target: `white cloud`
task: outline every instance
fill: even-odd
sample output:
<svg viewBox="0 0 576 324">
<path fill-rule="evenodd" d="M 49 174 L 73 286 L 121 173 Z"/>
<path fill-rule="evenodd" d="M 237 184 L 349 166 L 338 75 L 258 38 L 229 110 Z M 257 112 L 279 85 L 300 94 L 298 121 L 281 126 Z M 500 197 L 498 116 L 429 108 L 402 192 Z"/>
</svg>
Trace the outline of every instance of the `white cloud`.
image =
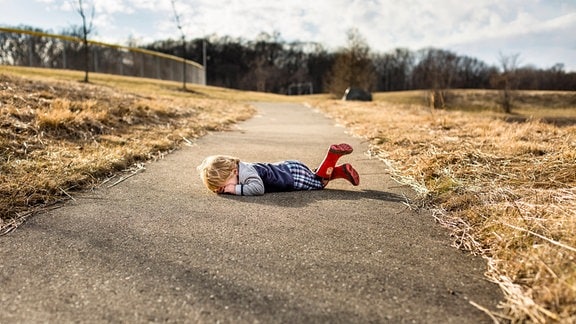
<svg viewBox="0 0 576 324">
<path fill-rule="evenodd" d="M 574 45 L 576 38 L 576 0 L 404 0 L 296 0 L 280 2 L 265 0 L 174 0 L 187 35 L 191 38 L 214 34 L 253 39 L 263 32 L 270 34 L 278 31 L 285 41 L 316 41 L 332 49 L 345 45 L 347 30 L 356 26 L 374 51 L 385 51 L 400 47 L 406 47 L 414 50 L 430 46 L 455 50 L 464 55 L 481 55 L 480 59 L 488 61 L 503 51 L 520 52 L 527 62 L 544 66 L 560 61 L 576 71 L 576 55 Z M 122 43 L 131 35 L 146 42 L 154 40 L 179 37 L 172 8 L 172 0 L 93 0 L 96 6 L 95 24 L 98 37 L 103 40 Z M 3 14 L 0 24 L 24 24 L 42 28 L 56 30 L 80 22 L 78 15 L 70 6 L 72 0 L 19 0 L 17 6 L 14 1 L 1 0 Z"/>
</svg>

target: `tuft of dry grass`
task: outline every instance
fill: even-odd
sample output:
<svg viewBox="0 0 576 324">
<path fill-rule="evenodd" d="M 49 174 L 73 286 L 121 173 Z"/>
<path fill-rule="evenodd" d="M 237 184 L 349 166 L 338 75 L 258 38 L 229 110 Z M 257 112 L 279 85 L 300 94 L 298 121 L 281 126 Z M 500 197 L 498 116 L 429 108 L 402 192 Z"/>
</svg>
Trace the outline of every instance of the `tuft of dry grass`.
<svg viewBox="0 0 576 324">
<path fill-rule="evenodd" d="M 0 76 L 0 234 L 8 232 L 17 226 L 38 207 L 47 206 L 70 197 L 68 192 L 93 187 L 120 171 L 128 169 L 136 164 L 159 157 L 166 152 L 177 148 L 180 144 L 212 131 L 224 130 L 231 124 L 251 117 L 255 110 L 247 104 L 184 93 L 175 88 L 173 96 L 167 89 L 151 97 L 153 86 L 148 83 L 140 89 L 132 84 L 130 92 L 116 89 L 105 84 L 86 84 L 75 81 L 56 81 L 49 79 L 23 77 L 5 73 Z"/>
<path fill-rule="evenodd" d="M 510 322 L 576 322 L 576 128 L 573 124 L 560 127 L 531 118 L 524 122 L 510 122 L 496 115 L 469 112 L 431 110 L 422 106 L 384 102 L 362 103 L 335 101 L 314 103 L 314 105 L 350 128 L 353 132 L 370 140 L 372 154 L 380 158 L 390 166 L 390 172 L 398 181 L 412 185 L 420 195 L 420 202 L 430 208 L 438 221 L 452 230 L 455 246 L 483 255 L 488 261 L 487 277 L 499 284 L 506 299 L 500 303 L 504 313 L 498 315 Z"/>
</svg>

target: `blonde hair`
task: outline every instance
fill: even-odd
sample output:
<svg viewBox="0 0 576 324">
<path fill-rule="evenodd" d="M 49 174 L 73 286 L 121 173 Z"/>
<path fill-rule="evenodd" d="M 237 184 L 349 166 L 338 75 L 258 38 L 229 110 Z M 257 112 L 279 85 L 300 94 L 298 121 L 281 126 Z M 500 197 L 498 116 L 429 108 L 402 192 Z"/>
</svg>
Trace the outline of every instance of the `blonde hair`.
<svg viewBox="0 0 576 324">
<path fill-rule="evenodd" d="M 198 171 L 203 182 L 208 189 L 213 192 L 217 192 L 219 188 L 223 186 L 230 177 L 234 170 L 238 168 L 239 159 L 235 157 L 223 155 L 213 155 L 205 158 L 197 168 Z"/>
</svg>

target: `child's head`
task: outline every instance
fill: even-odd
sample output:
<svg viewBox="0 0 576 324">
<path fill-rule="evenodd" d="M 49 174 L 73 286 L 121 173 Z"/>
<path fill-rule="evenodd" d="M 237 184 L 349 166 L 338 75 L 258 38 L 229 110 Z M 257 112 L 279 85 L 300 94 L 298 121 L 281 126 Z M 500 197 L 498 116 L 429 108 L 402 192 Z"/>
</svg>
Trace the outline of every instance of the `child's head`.
<svg viewBox="0 0 576 324">
<path fill-rule="evenodd" d="M 239 159 L 231 156 L 219 155 L 206 157 L 203 161 L 197 168 L 198 172 L 200 173 L 200 177 L 208 189 L 213 192 L 217 192 L 226 182 L 238 167 Z"/>
</svg>

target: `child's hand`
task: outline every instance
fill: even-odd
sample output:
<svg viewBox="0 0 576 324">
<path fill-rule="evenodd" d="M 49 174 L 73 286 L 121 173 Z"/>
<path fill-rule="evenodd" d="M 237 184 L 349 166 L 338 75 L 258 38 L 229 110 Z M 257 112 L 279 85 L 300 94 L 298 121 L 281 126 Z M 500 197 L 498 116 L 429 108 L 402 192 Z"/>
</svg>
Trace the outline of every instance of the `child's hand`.
<svg viewBox="0 0 576 324">
<path fill-rule="evenodd" d="M 235 186 L 236 188 L 236 184 L 232 183 L 228 184 L 226 184 L 224 189 L 224 193 L 234 194 L 236 193 Z"/>
<path fill-rule="evenodd" d="M 223 187 L 220 187 L 220 193 L 236 194 L 236 192 L 235 188 L 238 182 L 238 175 L 237 170 L 236 168 L 228 178 L 224 184 Z"/>
</svg>

